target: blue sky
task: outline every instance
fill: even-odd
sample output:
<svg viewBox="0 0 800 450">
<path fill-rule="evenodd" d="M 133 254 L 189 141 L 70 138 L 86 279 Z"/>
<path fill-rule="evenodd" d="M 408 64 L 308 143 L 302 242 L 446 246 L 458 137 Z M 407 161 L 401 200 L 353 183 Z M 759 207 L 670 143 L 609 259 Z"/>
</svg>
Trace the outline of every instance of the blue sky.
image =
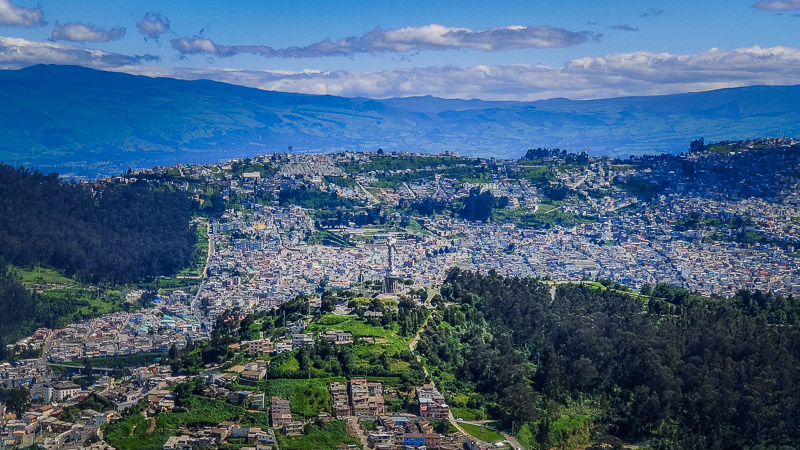
<svg viewBox="0 0 800 450">
<path fill-rule="evenodd" d="M 140 1 L 0 0 L 0 68 L 15 69 L 38 63 L 76 64 L 143 75 L 212 79 L 266 89 L 338 95 L 380 97 L 420 95 L 508 100 L 531 100 L 554 97 L 585 98 L 672 93 L 756 84 L 798 84 L 800 75 L 800 0 L 669 1 L 562 2 L 528 1 L 403 1 L 304 2 L 230 1 Z"/>
</svg>

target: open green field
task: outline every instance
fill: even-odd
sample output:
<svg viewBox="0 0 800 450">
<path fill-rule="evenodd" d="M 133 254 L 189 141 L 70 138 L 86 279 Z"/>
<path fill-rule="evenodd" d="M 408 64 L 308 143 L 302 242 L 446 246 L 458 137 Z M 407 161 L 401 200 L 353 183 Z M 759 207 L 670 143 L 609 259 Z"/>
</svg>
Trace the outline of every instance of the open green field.
<svg viewBox="0 0 800 450">
<path fill-rule="evenodd" d="M 315 333 L 322 333 L 329 330 L 333 330 L 350 331 L 356 337 L 384 337 L 386 338 L 397 337 L 396 331 L 382 327 L 369 325 L 362 319 L 350 316 L 338 316 L 331 314 L 327 314 L 318 319 L 313 321 L 306 330 L 306 332 Z"/>
<path fill-rule="evenodd" d="M 451 407 L 451 411 L 455 418 L 470 421 L 481 420 L 485 420 L 485 414 L 481 411 L 476 409 L 466 408 Z"/>
<path fill-rule="evenodd" d="M 289 400 L 291 404 L 291 412 L 302 417 L 314 417 L 322 411 L 330 411 L 330 399 L 328 391 L 328 385 L 333 382 L 347 383 L 347 379 L 343 377 L 330 377 L 328 378 L 296 379 L 273 379 L 264 381 L 259 384 L 259 390 L 265 393 L 266 397 L 278 396 Z"/>
<path fill-rule="evenodd" d="M 459 422 L 458 424 L 469 434 L 474 437 L 479 439 L 485 442 L 491 443 L 503 441 L 505 439 L 502 434 L 497 432 L 481 426 L 463 423 Z"/>
<path fill-rule="evenodd" d="M 395 322 L 389 327 L 374 326 L 369 324 L 363 319 L 356 317 L 327 314 L 311 323 L 305 331 L 312 333 L 323 333 L 330 330 L 350 331 L 357 342 L 353 344 L 356 356 L 361 360 L 372 360 L 377 356 L 384 354 L 391 356 L 395 355 L 408 349 L 408 340 L 398 335 L 398 326 Z"/>
<path fill-rule="evenodd" d="M 79 282 L 68 277 L 56 270 L 48 268 L 37 267 L 29 269 L 14 267 L 13 270 L 19 275 L 24 286 L 40 294 L 52 303 L 54 309 L 60 311 L 59 325 L 98 315 L 117 311 L 121 309 L 124 299 L 120 290 L 107 286 L 96 286 Z"/>
</svg>

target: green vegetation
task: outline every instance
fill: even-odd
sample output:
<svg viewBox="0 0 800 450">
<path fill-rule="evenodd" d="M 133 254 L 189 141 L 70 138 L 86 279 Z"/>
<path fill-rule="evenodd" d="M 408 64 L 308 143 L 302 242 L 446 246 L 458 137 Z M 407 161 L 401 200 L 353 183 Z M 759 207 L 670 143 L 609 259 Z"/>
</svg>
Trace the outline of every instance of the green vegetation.
<svg viewBox="0 0 800 450">
<path fill-rule="evenodd" d="M 484 420 L 486 415 L 480 410 L 476 409 L 455 407 L 450 407 L 451 411 L 456 419 L 469 421 Z"/>
<path fill-rule="evenodd" d="M 524 165 L 522 168 L 521 173 L 518 175 L 520 179 L 525 179 L 537 185 L 542 185 L 554 179 L 554 176 L 549 165 Z"/>
<path fill-rule="evenodd" d="M 470 424 L 459 422 L 459 426 L 463 428 L 466 432 L 472 436 L 477 438 L 485 442 L 491 443 L 503 441 L 504 439 L 503 435 L 495 431 L 489 429 L 484 426 Z"/>
<path fill-rule="evenodd" d="M 188 226 L 195 206 L 186 194 L 153 188 L 146 181 L 120 185 L 107 185 L 96 188 L 59 180 L 56 174 L 44 175 L 37 171 L 0 165 L 0 210 L 0 259 L 19 267 L 30 268 L 37 266 L 51 267 L 63 271 L 64 275 L 84 282 L 124 284 L 176 273 L 188 264 L 198 235 Z"/>
<path fill-rule="evenodd" d="M 259 383 L 259 390 L 265 393 L 266 397 L 277 396 L 287 399 L 291 402 L 291 409 L 293 413 L 306 418 L 314 417 L 321 412 L 330 412 L 330 398 L 328 392 L 328 384 L 334 382 L 347 383 L 346 377 L 327 377 L 329 378 L 301 379 L 270 379 Z"/>
<path fill-rule="evenodd" d="M 209 243 L 207 234 L 208 230 L 204 223 L 194 227 L 197 234 L 197 239 L 192 254 L 191 263 L 177 274 L 178 277 L 198 277 L 202 276 L 206 261 Z"/>
<path fill-rule="evenodd" d="M 317 333 L 321 333 L 330 330 L 336 330 L 349 331 L 353 333 L 354 337 L 374 337 L 397 338 L 396 327 L 394 331 L 380 326 L 372 325 L 368 324 L 366 320 L 355 317 L 345 316 L 338 316 L 331 314 L 326 314 L 311 323 L 306 330 L 306 332 Z"/>
<path fill-rule="evenodd" d="M 149 433 L 152 422 L 141 414 L 145 404 L 141 403 L 128 409 L 121 421 L 106 426 L 106 439 L 109 443 L 117 448 L 154 449 L 161 449 L 169 436 L 176 435 L 185 427 L 215 426 L 224 421 L 238 421 L 244 425 L 265 426 L 269 424 L 267 413 L 251 413 L 242 408 L 224 402 L 196 395 L 189 395 L 181 401 L 181 406 L 174 412 L 161 413 L 155 416 L 155 427 Z"/>
<path fill-rule="evenodd" d="M 214 399 L 199 395 L 203 391 L 204 383 L 202 379 L 195 379 L 176 387 L 176 408 L 172 411 L 157 414 L 154 419 L 146 419 L 142 413 L 145 409 L 146 403 L 142 402 L 126 410 L 121 421 L 108 424 L 105 428 L 106 441 L 117 448 L 161 449 L 169 436 L 176 435 L 187 429 L 206 426 L 214 426 L 224 421 L 234 421 L 244 426 L 269 427 L 269 417 L 267 412 L 251 412 L 244 408 L 227 403 L 222 399 Z M 320 411 L 316 406 L 321 406 L 321 402 L 327 403 L 327 383 L 332 380 L 313 380 L 304 386 L 301 380 L 279 380 L 267 385 L 267 395 L 277 395 L 290 399 L 294 413 L 312 418 Z M 322 449 L 335 448 L 340 443 L 357 444 L 355 440 L 347 436 L 343 422 L 335 421 L 327 423 L 313 423 L 306 426 L 304 435 L 289 437 L 279 434 L 277 436 L 283 449 L 300 448 L 318 448 Z M 299 411 L 295 411 L 295 401 L 302 404 Z M 313 404 L 309 399 L 321 398 L 317 404 Z M 238 444 L 231 444 L 234 448 Z"/>
<path fill-rule="evenodd" d="M 316 229 L 306 240 L 306 244 L 313 245 L 319 244 L 339 247 L 350 248 L 354 246 L 349 240 L 348 236 L 343 236 L 324 229 Z"/>
<path fill-rule="evenodd" d="M 355 179 L 351 177 L 333 176 L 325 176 L 324 178 L 327 183 L 333 184 L 344 187 L 353 187 L 357 185 Z"/>
<path fill-rule="evenodd" d="M 306 331 L 316 334 L 331 330 L 351 331 L 356 342 L 352 347 L 356 361 L 356 367 L 363 367 L 368 365 L 377 358 L 386 355 L 386 357 L 395 357 L 408 350 L 408 339 L 400 336 L 400 325 L 395 322 L 385 326 L 378 322 L 354 317 L 338 316 L 327 314 L 312 322 Z M 397 362 L 388 362 L 395 365 L 395 370 L 406 365 L 399 366 Z"/>
<path fill-rule="evenodd" d="M 358 205 L 356 202 L 339 196 L 335 193 L 330 193 L 303 186 L 297 189 L 282 189 L 279 194 L 279 201 L 281 205 L 288 204 L 293 204 L 314 210 L 334 210 L 338 208 L 351 209 Z"/>
<path fill-rule="evenodd" d="M 306 449 L 334 450 L 341 444 L 357 445 L 361 449 L 361 444 L 359 440 L 348 436 L 346 430 L 346 422 L 337 420 L 329 422 L 312 424 L 304 429 L 305 433 L 299 436 L 291 436 L 277 435 L 281 450 L 308 450 Z"/>
<path fill-rule="evenodd" d="M 157 352 L 148 352 L 131 355 L 127 355 L 91 358 L 66 362 L 59 365 L 84 368 L 87 360 L 92 367 L 103 368 L 121 369 L 131 367 L 138 367 L 156 363 L 167 358 L 167 353 Z"/>
<path fill-rule="evenodd" d="M 790 343 L 800 340 L 800 299 L 740 290 L 732 299 L 704 297 L 681 288 L 660 284 L 653 288 L 644 286 L 639 293 L 620 290 L 609 279 L 587 284 L 558 285 L 555 300 L 550 297 L 550 285 L 531 279 L 503 278 L 492 272 L 485 276 L 453 269 L 440 293 L 451 305 L 432 317 L 417 347 L 434 379 L 453 407 L 487 411 L 502 430 L 514 431 L 527 448 L 577 448 L 602 443 L 649 440 L 654 448 L 777 447 L 795 442 L 800 438 L 790 419 L 782 412 L 799 408 L 793 386 L 800 382 L 800 355 Z M 453 413 L 468 414 L 459 408 Z"/>
<path fill-rule="evenodd" d="M 234 177 L 239 177 L 246 172 L 258 172 L 262 178 L 272 178 L 278 171 L 277 165 L 268 163 L 262 164 L 253 162 L 250 158 L 245 158 L 243 161 L 234 163 L 231 166 L 230 174 Z"/>
<path fill-rule="evenodd" d="M 58 416 L 59 420 L 68 421 L 72 422 L 79 418 L 82 411 L 89 409 L 100 412 L 110 411 L 114 407 L 113 403 L 100 399 L 97 395 L 93 395 L 86 398 L 86 399 L 75 405 L 64 408 L 63 412 Z"/>
<path fill-rule="evenodd" d="M 38 267 L 27 269 L 12 267 L 12 269 L 20 278 L 21 283 L 27 288 L 38 293 L 41 297 L 42 301 L 56 308 L 61 316 L 48 319 L 49 323 L 56 323 L 55 328 L 62 326 L 68 323 L 103 314 L 118 311 L 124 307 L 130 307 L 124 304 L 124 299 L 120 291 L 111 287 L 107 284 L 95 285 L 80 282 L 65 276 L 60 272 L 54 269 Z M 46 312 L 42 316 L 47 316 Z"/>
<path fill-rule="evenodd" d="M 623 189 L 629 194 L 643 200 L 648 201 L 655 197 L 657 193 L 661 191 L 661 187 L 647 180 L 633 178 L 617 185 Z"/>
</svg>

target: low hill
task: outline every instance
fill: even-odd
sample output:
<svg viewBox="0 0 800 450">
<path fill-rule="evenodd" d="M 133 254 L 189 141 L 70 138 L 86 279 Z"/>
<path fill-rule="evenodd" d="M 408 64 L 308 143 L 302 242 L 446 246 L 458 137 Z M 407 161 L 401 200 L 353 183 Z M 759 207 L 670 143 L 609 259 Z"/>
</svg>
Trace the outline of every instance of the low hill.
<svg viewBox="0 0 800 450">
<path fill-rule="evenodd" d="M 126 169 L 179 163 L 207 162 L 286 150 L 291 145 L 295 151 L 373 150 L 378 148 L 426 152 L 455 151 L 465 155 L 519 157 L 530 147 L 560 147 L 578 151 L 587 147 L 593 155 L 684 151 L 691 139 L 704 136 L 707 141 L 758 136 L 777 130 L 793 130 L 800 121 L 800 86 L 757 86 L 687 94 L 580 101 L 561 99 L 532 102 L 492 102 L 421 97 L 378 100 L 272 92 L 215 82 L 142 77 L 71 66 L 38 66 L 14 71 L 0 71 L 0 132 L 0 163 L 30 165 L 68 175 L 89 176 L 116 174 Z"/>
</svg>

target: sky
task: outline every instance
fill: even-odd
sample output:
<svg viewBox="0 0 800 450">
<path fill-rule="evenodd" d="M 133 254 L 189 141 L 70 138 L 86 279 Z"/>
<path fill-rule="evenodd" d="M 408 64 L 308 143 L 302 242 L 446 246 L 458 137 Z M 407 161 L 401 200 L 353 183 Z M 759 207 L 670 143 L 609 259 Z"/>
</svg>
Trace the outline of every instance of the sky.
<svg viewBox="0 0 800 450">
<path fill-rule="evenodd" d="M 447 98 L 529 101 L 559 97 L 582 99 L 665 94 L 762 84 L 777 85 L 800 84 L 800 0 L 638 1 L 416 1 L 228 1 L 0 0 L 0 68 L 14 70 L 37 64 L 71 64 L 132 74 L 190 79 L 209 79 L 263 89 L 305 93 L 378 98 L 430 95 Z"/>
</svg>

